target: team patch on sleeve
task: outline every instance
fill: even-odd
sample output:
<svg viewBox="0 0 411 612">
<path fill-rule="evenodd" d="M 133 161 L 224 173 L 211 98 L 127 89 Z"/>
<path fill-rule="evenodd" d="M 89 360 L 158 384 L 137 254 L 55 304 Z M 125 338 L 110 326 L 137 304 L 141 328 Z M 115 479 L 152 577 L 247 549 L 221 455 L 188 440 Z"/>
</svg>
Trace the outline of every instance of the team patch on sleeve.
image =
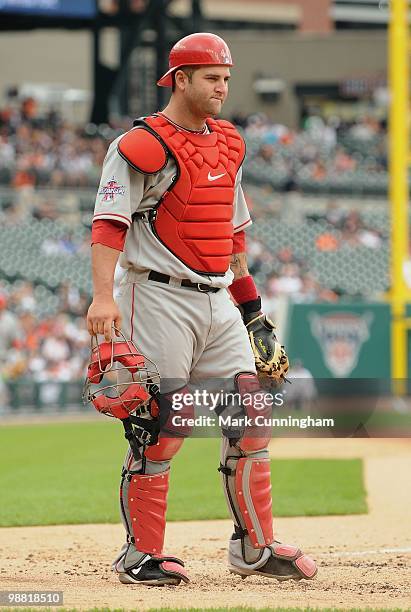
<svg viewBox="0 0 411 612">
<path fill-rule="evenodd" d="M 98 193 L 99 195 L 103 196 L 101 199 L 102 202 L 113 202 L 116 196 L 124 196 L 126 192 L 126 188 L 118 183 L 114 176 L 105 184 L 101 187 Z"/>
</svg>

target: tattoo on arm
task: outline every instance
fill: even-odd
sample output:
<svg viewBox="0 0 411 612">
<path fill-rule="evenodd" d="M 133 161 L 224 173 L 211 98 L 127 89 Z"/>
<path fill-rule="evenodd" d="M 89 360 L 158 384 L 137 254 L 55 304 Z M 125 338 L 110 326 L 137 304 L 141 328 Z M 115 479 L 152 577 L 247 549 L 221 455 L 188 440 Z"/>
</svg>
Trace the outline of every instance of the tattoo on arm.
<svg viewBox="0 0 411 612">
<path fill-rule="evenodd" d="M 246 252 L 238 253 L 232 255 L 231 259 L 231 263 L 230 265 L 232 270 L 234 274 L 234 280 L 244 277 L 249 275 L 247 264 Z"/>
</svg>

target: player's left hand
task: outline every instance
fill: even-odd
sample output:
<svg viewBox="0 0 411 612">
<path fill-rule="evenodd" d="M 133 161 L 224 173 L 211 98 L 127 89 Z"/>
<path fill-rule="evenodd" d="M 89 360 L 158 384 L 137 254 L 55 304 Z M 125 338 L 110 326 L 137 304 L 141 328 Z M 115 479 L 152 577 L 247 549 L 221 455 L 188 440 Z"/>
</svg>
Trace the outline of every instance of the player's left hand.
<svg viewBox="0 0 411 612">
<path fill-rule="evenodd" d="M 275 328 L 273 322 L 261 312 L 244 314 L 243 317 L 248 333 L 255 360 L 257 372 L 276 381 L 278 383 L 284 382 L 289 368 L 289 361 L 283 345 L 279 343 L 274 332 Z"/>
</svg>

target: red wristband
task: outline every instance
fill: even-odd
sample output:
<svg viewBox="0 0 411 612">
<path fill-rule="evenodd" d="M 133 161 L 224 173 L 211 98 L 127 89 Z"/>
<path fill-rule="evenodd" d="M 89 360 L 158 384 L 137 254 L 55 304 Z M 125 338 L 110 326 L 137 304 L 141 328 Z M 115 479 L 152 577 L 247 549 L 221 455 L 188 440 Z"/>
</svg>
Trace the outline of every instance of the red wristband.
<svg viewBox="0 0 411 612">
<path fill-rule="evenodd" d="M 234 281 L 229 288 L 231 294 L 237 304 L 240 304 L 257 299 L 258 295 L 257 289 L 253 278 L 250 274 L 248 276 L 240 278 Z"/>
</svg>

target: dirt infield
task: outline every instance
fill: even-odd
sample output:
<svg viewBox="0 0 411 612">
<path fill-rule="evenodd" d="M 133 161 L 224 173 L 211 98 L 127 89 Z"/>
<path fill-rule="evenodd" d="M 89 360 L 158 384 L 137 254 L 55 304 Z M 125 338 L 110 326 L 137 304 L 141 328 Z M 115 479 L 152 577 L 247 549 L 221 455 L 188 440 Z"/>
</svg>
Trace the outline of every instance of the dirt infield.
<svg viewBox="0 0 411 612">
<path fill-rule="evenodd" d="M 275 520 L 277 537 L 285 542 L 301 544 L 319 563 L 319 575 L 313 582 L 283 583 L 252 577 L 244 580 L 228 573 L 225 567 L 226 542 L 231 532 L 231 522 L 225 521 L 170 523 L 167 531 L 166 550 L 184 559 L 192 579 L 191 583 L 182 587 L 145 587 L 121 585 L 109 569 L 109 561 L 115 554 L 122 539 L 121 525 L 94 525 L 12 528 L 0 529 L 0 590 L 63 590 L 65 607 L 83 609 L 95 607 L 138 609 L 167 606 L 179 608 L 246 605 L 255 607 L 272 606 L 329 607 L 360 608 L 368 607 L 409 608 L 411 601 L 411 578 L 409 570 L 411 558 L 411 536 L 409 526 L 411 499 L 410 477 L 411 471 L 411 440 L 282 440 L 272 442 L 271 451 L 272 457 L 363 457 L 370 514 L 361 516 L 285 518 Z"/>
</svg>

